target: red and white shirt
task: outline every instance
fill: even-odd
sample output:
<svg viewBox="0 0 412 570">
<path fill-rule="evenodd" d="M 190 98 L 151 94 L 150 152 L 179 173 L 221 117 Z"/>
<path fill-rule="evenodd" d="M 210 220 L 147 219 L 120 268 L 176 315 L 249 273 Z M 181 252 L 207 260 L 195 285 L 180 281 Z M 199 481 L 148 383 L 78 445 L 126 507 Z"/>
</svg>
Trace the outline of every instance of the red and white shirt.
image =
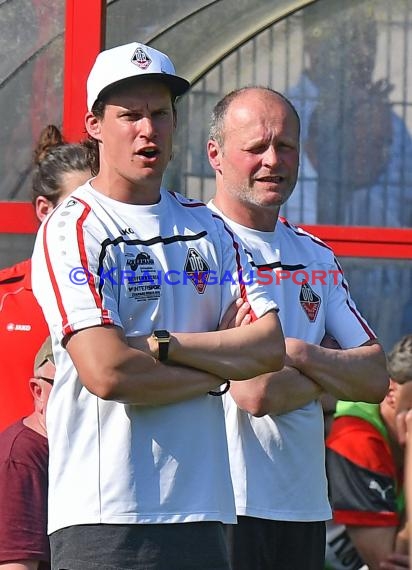
<svg viewBox="0 0 412 570">
<path fill-rule="evenodd" d="M 40 228 L 33 255 L 33 288 L 52 332 L 56 365 L 56 380 L 48 405 L 47 423 L 50 447 L 50 493 L 49 532 L 67 526 L 91 523 L 169 523 L 215 520 L 234 523 L 235 513 L 226 442 L 222 399 L 207 395 L 176 404 L 158 407 L 141 407 L 99 399 L 84 388 L 66 350 L 62 347 L 61 340 L 73 331 L 106 323 L 121 326 L 127 336 L 143 335 L 162 328 L 177 332 L 215 331 L 225 311 L 240 294 L 246 295 L 257 318 L 277 306 L 267 295 L 266 288 L 254 283 L 239 286 L 239 270 L 247 268 L 247 259 L 223 221 L 202 204 L 163 190 L 158 204 L 138 206 L 122 203 L 102 195 L 87 184 L 78 189 L 53 212 Z M 209 276 L 196 281 L 195 272 Z"/>
<path fill-rule="evenodd" d="M 323 415 L 320 402 L 314 401 L 292 412 L 276 416 L 271 414 L 256 418 L 239 409 L 230 394 L 224 395 L 224 402 L 231 471 L 235 494 L 237 514 L 266 519 L 290 521 L 321 521 L 332 517 L 328 500 L 325 461 Z M 263 232 L 242 226 L 222 216 L 238 237 L 251 260 L 258 279 L 274 282 L 274 298 L 279 308 L 279 315 L 285 337 L 297 338 L 319 345 L 326 332 L 335 338 L 343 349 L 358 346 L 375 336 L 358 311 L 350 296 L 347 283 L 332 250 L 320 240 L 282 218 L 277 221 L 275 232 Z M 211 201 L 208 206 L 214 211 L 220 213 Z"/>
</svg>

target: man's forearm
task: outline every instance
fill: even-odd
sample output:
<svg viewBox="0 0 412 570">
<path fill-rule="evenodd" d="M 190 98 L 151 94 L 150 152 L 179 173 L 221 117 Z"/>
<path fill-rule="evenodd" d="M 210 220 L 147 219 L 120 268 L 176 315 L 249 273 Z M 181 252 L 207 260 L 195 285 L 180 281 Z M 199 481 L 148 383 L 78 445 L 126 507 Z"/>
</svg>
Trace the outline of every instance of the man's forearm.
<svg viewBox="0 0 412 570">
<path fill-rule="evenodd" d="M 388 389 L 389 378 L 386 369 L 386 362 L 383 350 L 379 344 L 365 344 L 359 347 L 342 350 L 329 349 L 316 345 L 307 343 L 298 339 L 286 338 L 287 352 L 291 359 L 293 365 L 305 375 L 311 378 L 327 392 L 340 399 L 378 403 L 383 399 Z"/>
<path fill-rule="evenodd" d="M 238 407 L 251 414 L 258 417 L 268 414 L 278 415 L 290 412 L 299 408 L 318 398 L 322 392 L 321 388 L 312 380 L 306 377 L 293 367 L 286 366 L 279 372 L 265 374 L 250 380 L 232 384 L 230 392 Z"/>
<path fill-rule="evenodd" d="M 124 381 L 117 386 L 117 394 L 113 394 L 115 400 L 142 406 L 154 406 L 171 404 L 205 395 L 211 390 L 218 391 L 221 384 L 221 379 L 209 373 L 199 370 L 183 366 L 165 365 L 158 363 L 156 365 L 157 370 L 154 374 L 146 375 L 140 375 L 137 382 L 134 380 L 132 375 L 125 376 Z"/>
<path fill-rule="evenodd" d="M 216 390 L 221 384 L 221 378 L 200 370 L 182 366 L 165 365 L 146 353 L 133 346 L 133 339 L 129 339 L 130 345 L 126 344 L 126 340 L 120 328 L 110 326 L 88 328 L 73 334 L 68 340 L 66 347 L 77 369 L 82 383 L 90 392 L 103 399 L 145 406 L 169 404 L 205 395 L 211 390 Z"/>
<path fill-rule="evenodd" d="M 235 328 L 204 333 L 173 333 L 169 349 L 169 358 L 172 362 L 206 371 L 223 379 L 242 380 L 249 379 L 264 373 L 281 369 L 284 362 L 284 340 L 279 320 L 275 312 L 271 311 L 249 325 Z M 151 346 L 153 351 L 153 340 Z"/>
</svg>

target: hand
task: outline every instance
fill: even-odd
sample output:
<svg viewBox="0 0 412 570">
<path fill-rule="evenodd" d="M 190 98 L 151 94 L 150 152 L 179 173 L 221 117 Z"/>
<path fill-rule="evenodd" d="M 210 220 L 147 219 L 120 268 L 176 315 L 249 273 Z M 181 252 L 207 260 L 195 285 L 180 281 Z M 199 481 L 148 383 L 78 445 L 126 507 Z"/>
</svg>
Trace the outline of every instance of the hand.
<svg viewBox="0 0 412 570">
<path fill-rule="evenodd" d="M 156 358 L 157 358 L 158 354 L 158 342 L 150 335 L 144 335 L 140 336 L 127 337 L 127 341 L 129 346 L 141 351 Z"/>
<path fill-rule="evenodd" d="M 224 330 L 241 326 L 247 325 L 251 323 L 251 318 L 250 311 L 251 307 L 249 303 L 245 301 L 241 298 L 238 298 L 227 310 L 221 321 L 219 325 L 218 330 Z"/>
<path fill-rule="evenodd" d="M 291 337 L 285 338 L 286 354 L 285 365 L 291 366 L 296 368 L 296 369 L 300 370 L 299 364 L 301 356 L 306 353 L 307 343 L 303 340 Z"/>
<path fill-rule="evenodd" d="M 381 562 L 379 566 L 381 570 L 410 570 L 409 555 L 403 554 L 391 553 L 385 560 Z"/>
</svg>

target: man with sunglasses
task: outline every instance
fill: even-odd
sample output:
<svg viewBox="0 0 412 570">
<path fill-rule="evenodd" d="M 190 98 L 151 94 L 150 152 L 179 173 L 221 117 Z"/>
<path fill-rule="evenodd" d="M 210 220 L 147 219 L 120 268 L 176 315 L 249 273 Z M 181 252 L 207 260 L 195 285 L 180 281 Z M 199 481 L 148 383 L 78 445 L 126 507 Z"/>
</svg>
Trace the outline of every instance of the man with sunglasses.
<svg viewBox="0 0 412 570">
<path fill-rule="evenodd" d="M 48 448 L 45 418 L 48 399 L 54 381 L 55 367 L 50 338 L 49 336 L 39 350 L 34 360 L 34 374 L 29 380 L 29 387 L 33 397 L 34 407 L 32 414 L 17 421 L 0 433 L 0 569 L 5 570 L 45 570 L 50 569 L 50 552 L 47 531 Z"/>
</svg>

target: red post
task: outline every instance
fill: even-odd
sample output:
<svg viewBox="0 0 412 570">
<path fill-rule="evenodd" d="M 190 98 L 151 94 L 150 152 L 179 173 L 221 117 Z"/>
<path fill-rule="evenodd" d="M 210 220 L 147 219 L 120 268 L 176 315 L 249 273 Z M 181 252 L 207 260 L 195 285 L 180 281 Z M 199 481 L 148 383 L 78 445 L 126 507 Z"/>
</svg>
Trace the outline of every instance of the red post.
<svg viewBox="0 0 412 570">
<path fill-rule="evenodd" d="M 63 132 L 66 139 L 75 142 L 85 137 L 84 118 L 86 110 L 86 82 L 88 74 L 98 53 L 104 48 L 106 11 L 106 0 L 66 0 L 65 50 L 64 63 L 64 81 Z"/>
</svg>

